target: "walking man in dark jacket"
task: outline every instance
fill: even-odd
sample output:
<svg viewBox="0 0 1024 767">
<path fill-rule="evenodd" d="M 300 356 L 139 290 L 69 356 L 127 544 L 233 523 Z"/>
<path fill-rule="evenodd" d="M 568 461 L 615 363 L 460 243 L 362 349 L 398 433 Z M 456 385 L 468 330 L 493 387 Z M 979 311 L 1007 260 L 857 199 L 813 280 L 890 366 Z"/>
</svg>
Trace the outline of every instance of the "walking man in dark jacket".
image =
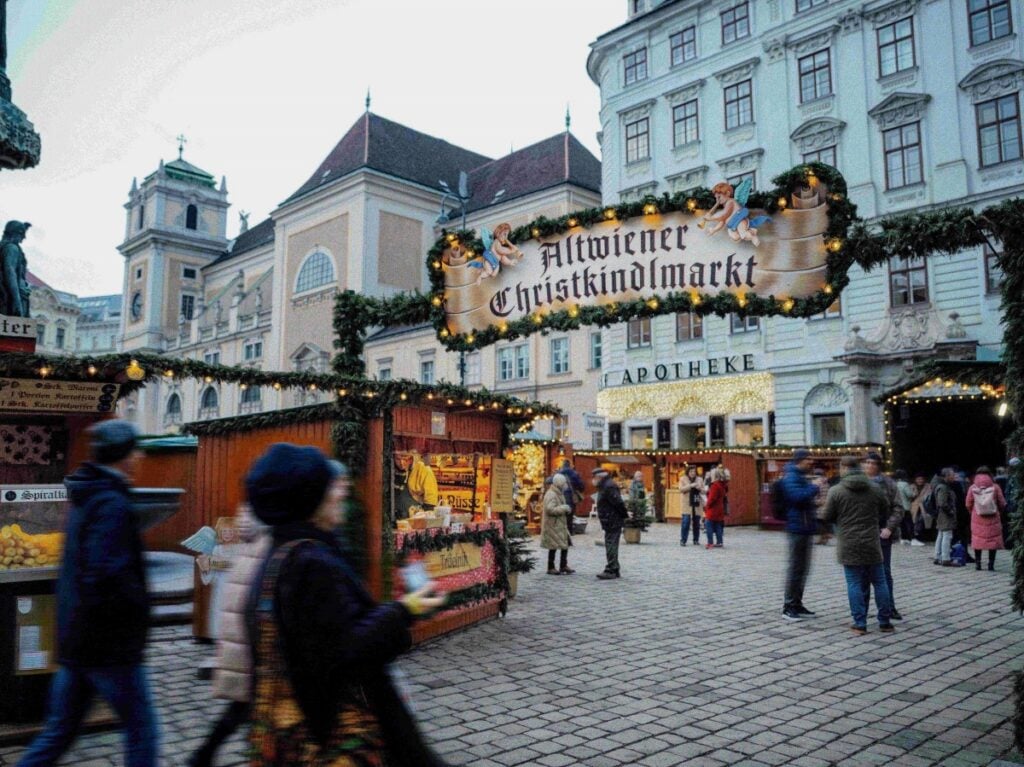
<svg viewBox="0 0 1024 767">
<path fill-rule="evenodd" d="M 816 504 L 819 488 L 807 477 L 814 463 L 808 450 L 800 448 L 794 451 L 793 459 L 786 467 L 782 482 L 782 487 L 786 503 L 786 529 L 788 537 L 789 551 L 783 614 L 784 619 L 795 621 L 815 614 L 803 606 L 803 596 L 806 580 L 810 567 L 813 548 L 813 537 L 817 528 Z"/>
<path fill-rule="evenodd" d="M 881 542 L 878 532 L 878 517 L 889 512 L 891 505 L 883 490 L 862 473 L 855 457 L 846 455 L 841 461 L 842 480 L 830 490 L 826 501 L 825 520 L 837 524 L 837 557 L 844 570 L 852 619 L 851 630 L 858 635 L 866 635 L 867 603 L 865 596 L 873 584 L 878 605 L 879 630 L 884 633 L 892 632 L 891 605 L 884 569 Z"/>
<path fill-rule="evenodd" d="M 872 451 L 867 454 L 862 465 L 866 476 L 881 489 L 888 505 L 887 511 L 879 515 L 878 523 L 884 570 L 889 594 L 892 618 L 898 620 L 903 618 L 895 608 L 893 582 L 891 567 L 892 545 L 900 540 L 900 532 L 904 510 L 899 500 L 896 482 L 882 473 L 882 458 L 879 453 Z M 865 598 L 870 599 L 869 592 Z"/>
<path fill-rule="evenodd" d="M 620 568 L 618 558 L 619 542 L 624 524 L 628 514 L 619 489 L 606 470 L 599 468 L 593 470 L 593 483 L 598 490 L 597 509 L 598 517 L 605 536 L 606 569 L 595 577 L 604 580 L 620 578 Z"/>
<path fill-rule="evenodd" d="M 56 588 L 59 666 L 51 687 L 48 716 L 43 730 L 21 758 L 19 767 L 55 764 L 72 743 L 93 697 L 98 694 L 105 699 L 120 719 L 125 731 L 126 767 L 150 767 L 157 764 L 157 724 L 142 659 L 148 630 L 149 610 L 140 530 L 128 494 L 137 457 L 135 428 L 126 421 L 114 420 L 99 422 L 91 430 L 91 459 L 65 479 L 71 507 L 66 524 L 64 553 Z"/>
<path fill-rule="evenodd" d="M 581 499 L 586 486 L 579 474 L 573 469 L 569 460 L 564 459 L 559 472 L 565 476 L 567 480 L 567 485 L 564 492 L 565 502 L 570 508 L 570 514 L 566 515 L 566 521 L 570 536 L 570 545 L 572 545 L 571 539 L 573 518 L 576 512 L 577 502 L 577 496 Z"/>
</svg>

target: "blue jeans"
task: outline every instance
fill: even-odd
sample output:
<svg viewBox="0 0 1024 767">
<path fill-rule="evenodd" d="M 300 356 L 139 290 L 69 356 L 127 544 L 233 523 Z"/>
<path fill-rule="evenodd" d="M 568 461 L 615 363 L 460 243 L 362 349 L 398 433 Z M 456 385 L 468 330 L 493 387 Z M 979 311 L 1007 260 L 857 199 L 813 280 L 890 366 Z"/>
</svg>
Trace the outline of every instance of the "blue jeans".
<svg viewBox="0 0 1024 767">
<path fill-rule="evenodd" d="M 154 767 L 157 763 L 158 741 L 158 727 L 144 667 L 137 665 L 99 668 L 72 668 L 60 666 L 53 680 L 50 693 L 49 710 L 43 731 L 32 743 L 18 762 L 18 767 L 32 767 L 55 764 L 72 743 L 93 697 L 97 693 L 108 702 L 119 718 L 124 729 L 125 767 Z"/>
<path fill-rule="evenodd" d="M 706 538 L 708 544 L 717 543 L 719 546 L 723 544 L 724 521 L 713 521 L 705 518 Z M 713 542 L 713 535 L 715 539 Z"/>
<path fill-rule="evenodd" d="M 894 593 L 893 588 L 893 580 L 891 570 L 892 544 L 892 538 L 880 540 L 883 557 L 883 567 L 885 579 L 888 590 L 890 608 L 895 609 Z M 870 584 L 865 583 L 864 589 L 866 594 L 864 596 L 866 605 L 870 603 Z M 876 606 L 879 601 L 876 588 Z"/>
<path fill-rule="evenodd" d="M 880 627 L 891 624 L 891 600 L 886 581 L 883 563 L 872 565 L 844 565 L 851 615 L 855 626 L 862 628 L 866 627 L 868 601 L 866 595 L 870 593 L 870 587 L 874 585 L 878 612 L 878 620 Z"/>
<path fill-rule="evenodd" d="M 680 539 L 681 543 L 685 543 L 688 539 L 692 522 L 693 538 L 693 543 L 698 545 L 700 534 L 700 518 L 698 514 L 694 513 L 692 514 L 684 511 L 681 521 L 681 530 Z"/>
</svg>

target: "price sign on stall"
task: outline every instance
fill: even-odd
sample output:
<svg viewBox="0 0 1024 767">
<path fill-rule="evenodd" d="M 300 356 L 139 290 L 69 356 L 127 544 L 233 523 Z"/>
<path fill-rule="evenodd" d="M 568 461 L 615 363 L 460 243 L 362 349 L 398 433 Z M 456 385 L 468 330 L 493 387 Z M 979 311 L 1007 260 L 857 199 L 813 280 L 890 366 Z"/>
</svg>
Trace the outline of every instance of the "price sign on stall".
<svg viewBox="0 0 1024 767">
<path fill-rule="evenodd" d="M 492 458 L 491 487 L 491 508 L 493 513 L 511 513 L 513 509 L 513 494 L 514 468 L 510 461 L 498 458 Z"/>
</svg>

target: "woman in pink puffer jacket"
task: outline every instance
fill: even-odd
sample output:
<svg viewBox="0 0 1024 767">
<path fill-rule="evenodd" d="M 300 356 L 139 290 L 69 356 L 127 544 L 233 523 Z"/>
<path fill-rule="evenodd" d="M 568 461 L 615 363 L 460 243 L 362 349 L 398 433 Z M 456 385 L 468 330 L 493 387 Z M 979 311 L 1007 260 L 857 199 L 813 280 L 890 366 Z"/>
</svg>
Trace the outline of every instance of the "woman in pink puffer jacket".
<svg viewBox="0 0 1024 767">
<path fill-rule="evenodd" d="M 988 550 L 988 570 L 993 572 L 997 550 L 1004 548 L 1002 533 L 1001 514 L 1007 505 L 1001 489 L 994 481 L 988 468 L 983 466 L 978 468 L 972 486 L 967 490 L 966 505 L 971 514 L 971 542 L 975 555 L 976 570 L 981 570 L 981 551 Z"/>
</svg>

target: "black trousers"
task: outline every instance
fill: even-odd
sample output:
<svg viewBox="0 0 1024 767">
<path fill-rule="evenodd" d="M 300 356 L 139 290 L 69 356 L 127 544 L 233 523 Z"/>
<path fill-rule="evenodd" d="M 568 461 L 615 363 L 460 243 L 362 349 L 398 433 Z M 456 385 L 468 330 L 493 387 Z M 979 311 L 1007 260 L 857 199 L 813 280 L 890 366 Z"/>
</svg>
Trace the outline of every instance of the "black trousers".
<svg viewBox="0 0 1024 767">
<path fill-rule="evenodd" d="M 548 550 L 548 570 L 552 570 L 555 569 L 555 557 L 556 551 L 560 551 L 560 569 L 564 570 L 567 569 L 567 549 L 556 550 Z"/>
<path fill-rule="evenodd" d="M 190 767 L 211 767 L 216 752 L 231 735 L 242 725 L 248 721 L 250 714 L 250 704 L 246 702 L 232 701 L 228 706 L 201 747 L 197 750 L 188 763 Z"/>
<path fill-rule="evenodd" d="M 793 533 L 788 534 L 789 540 L 789 555 L 786 579 L 784 610 L 796 610 L 803 605 L 803 597 L 806 579 L 809 571 L 813 549 L 813 535 Z"/>
</svg>

